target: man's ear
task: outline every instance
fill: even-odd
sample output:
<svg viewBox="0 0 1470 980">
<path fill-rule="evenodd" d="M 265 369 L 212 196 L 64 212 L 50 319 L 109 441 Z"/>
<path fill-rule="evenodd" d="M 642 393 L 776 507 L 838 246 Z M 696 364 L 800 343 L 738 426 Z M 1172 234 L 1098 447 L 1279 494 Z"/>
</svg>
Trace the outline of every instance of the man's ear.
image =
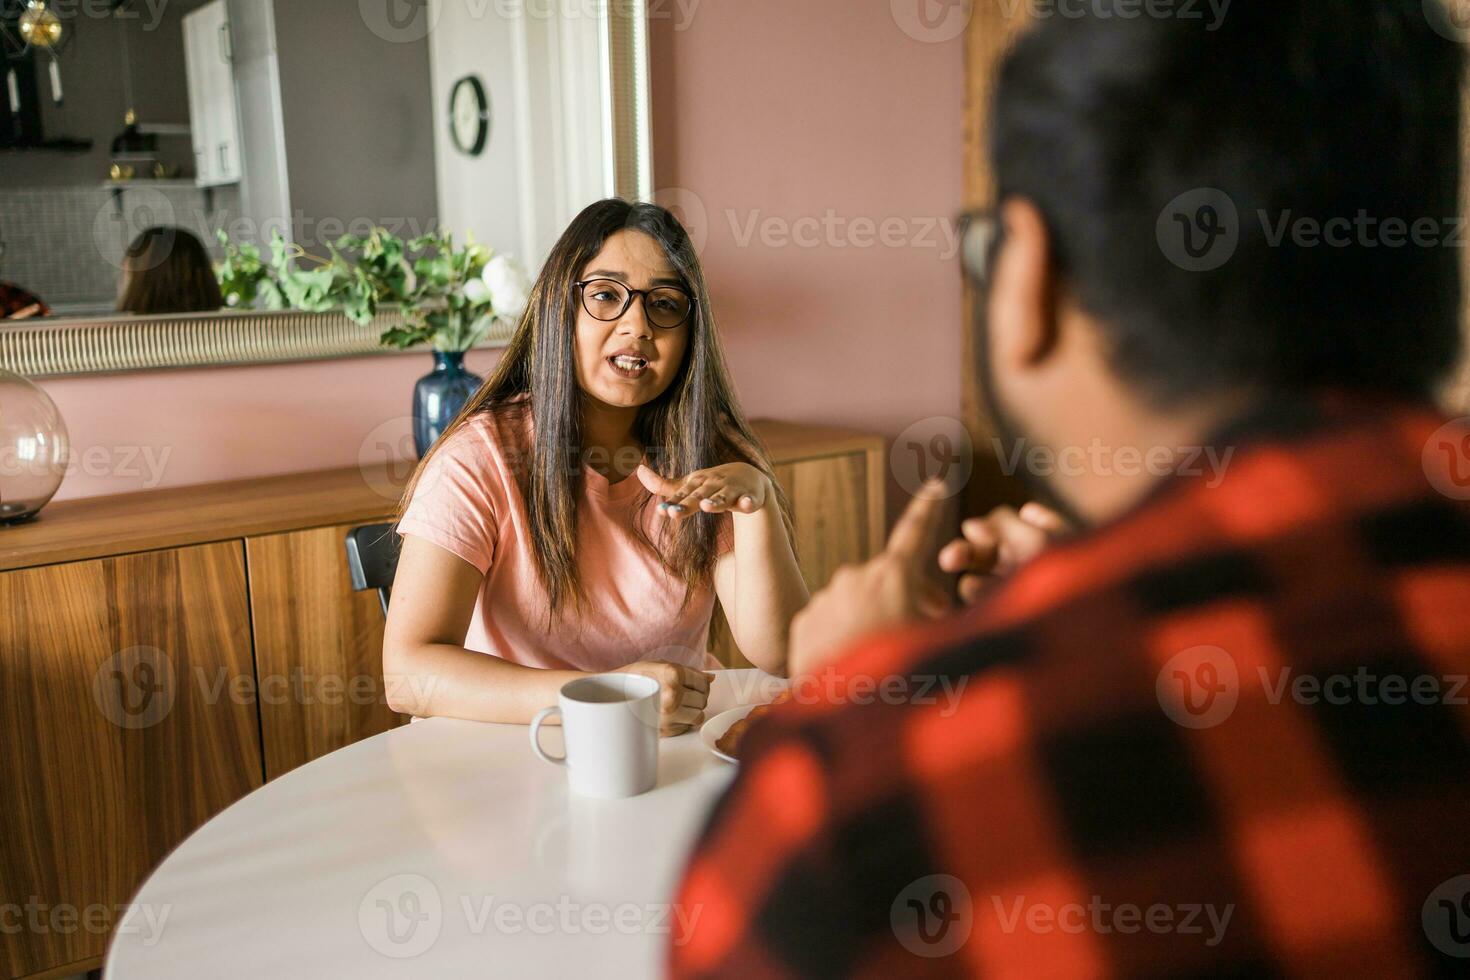
<svg viewBox="0 0 1470 980">
<path fill-rule="evenodd" d="M 1026 198 L 1010 198 L 1001 207 L 999 217 L 1003 230 L 1002 243 L 993 268 L 988 311 L 991 356 L 996 359 L 1000 370 L 1014 370 L 1034 366 L 1054 350 L 1058 342 L 1057 289 L 1049 232 L 1039 210 Z"/>
</svg>

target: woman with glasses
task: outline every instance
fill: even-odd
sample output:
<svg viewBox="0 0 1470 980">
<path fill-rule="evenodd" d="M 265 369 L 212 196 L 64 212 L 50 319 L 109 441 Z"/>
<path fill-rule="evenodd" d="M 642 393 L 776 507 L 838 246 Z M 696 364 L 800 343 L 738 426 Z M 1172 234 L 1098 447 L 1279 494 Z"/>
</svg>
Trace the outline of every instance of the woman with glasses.
<svg viewBox="0 0 1470 980">
<path fill-rule="evenodd" d="M 784 674 L 788 624 L 809 598 L 793 554 L 789 506 L 734 397 L 695 249 L 675 216 L 658 206 L 606 200 L 584 209 L 555 245 L 534 287 L 526 314 L 494 373 L 422 461 L 404 497 L 398 528 L 403 540 L 385 636 L 384 667 L 391 705 L 400 712 L 524 724 L 578 673 L 623 670 L 652 676 L 663 686 L 662 733 L 675 735 L 702 721 L 709 683 L 708 627 L 717 595 L 743 654 L 770 673 Z"/>
</svg>

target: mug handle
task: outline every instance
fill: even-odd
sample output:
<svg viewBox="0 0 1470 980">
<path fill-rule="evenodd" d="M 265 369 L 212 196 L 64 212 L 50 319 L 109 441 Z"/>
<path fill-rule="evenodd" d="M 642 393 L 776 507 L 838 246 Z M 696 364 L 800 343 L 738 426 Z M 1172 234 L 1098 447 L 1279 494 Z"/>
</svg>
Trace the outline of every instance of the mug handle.
<svg viewBox="0 0 1470 980">
<path fill-rule="evenodd" d="M 561 715 L 561 709 L 557 705 L 541 709 L 535 716 L 531 724 L 529 734 L 532 747 L 537 756 L 549 763 L 561 766 L 566 766 L 566 756 L 552 756 L 545 751 L 539 741 L 539 733 L 542 723 L 553 715 Z"/>
</svg>

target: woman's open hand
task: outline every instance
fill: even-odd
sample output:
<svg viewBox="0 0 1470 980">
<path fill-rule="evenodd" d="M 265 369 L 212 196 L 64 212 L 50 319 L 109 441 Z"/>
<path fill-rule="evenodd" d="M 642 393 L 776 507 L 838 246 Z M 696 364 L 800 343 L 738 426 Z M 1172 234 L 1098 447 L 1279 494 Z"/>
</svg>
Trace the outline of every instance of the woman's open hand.
<svg viewBox="0 0 1470 980">
<path fill-rule="evenodd" d="M 667 479 L 642 464 L 637 471 L 638 479 L 655 496 L 663 498 L 659 505 L 659 513 L 674 520 L 684 519 L 698 511 L 706 513 L 734 512 L 748 514 L 761 510 L 773 496 L 770 479 L 751 464 L 736 462 L 696 471 L 680 479 Z"/>
<path fill-rule="evenodd" d="M 622 668 L 617 671 L 650 677 L 660 685 L 660 735 L 666 737 L 682 734 L 705 721 L 704 712 L 713 675 L 681 664 L 657 661 L 639 661 Z"/>
</svg>

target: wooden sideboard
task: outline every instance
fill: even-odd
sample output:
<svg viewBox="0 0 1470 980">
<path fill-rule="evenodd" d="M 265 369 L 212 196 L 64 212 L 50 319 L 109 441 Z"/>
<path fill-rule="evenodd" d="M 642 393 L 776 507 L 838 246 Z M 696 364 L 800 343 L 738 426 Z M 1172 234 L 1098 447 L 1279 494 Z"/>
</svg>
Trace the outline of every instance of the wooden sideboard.
<svg viewBox="0 0 1470 980">
<path fill-rule="evenodd" d="M 13 978 L 95 968 L 133 892 L 171 849 L 208 818 L 264 782 L 326 753 L 403 723 L 385 704 L 381 673 L 382 614 L 375 593 L 351 591 L 343 542 L 350 527 L 389 519 L 410 469 L 405 466 L 347 469 L 54 503 L 33 523 L 0 529 L 0 976 Z M 759 421 L 781 483 L 793 500 L 802 568 L 812 587 L 823 585 L 837 565 L 869 557 L 883 541 L 885 466 L 882 438 L 841 430 Z M 711 646 L 726 663 L 743 663 L 717 614 Z"/>
</svg>

